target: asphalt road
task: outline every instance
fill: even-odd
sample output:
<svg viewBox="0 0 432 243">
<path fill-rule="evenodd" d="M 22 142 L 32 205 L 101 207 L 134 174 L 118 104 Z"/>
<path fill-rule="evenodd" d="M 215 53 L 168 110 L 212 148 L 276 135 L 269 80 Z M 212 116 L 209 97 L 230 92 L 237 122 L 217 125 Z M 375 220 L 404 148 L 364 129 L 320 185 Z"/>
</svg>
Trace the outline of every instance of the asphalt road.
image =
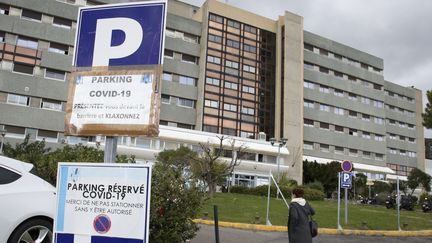
<svg viewBox="0 0 432 243">
<path fill-rule="evenodd" d="M 288 243 L 288 238 L 287 233 L 275 232 L 267 232 L 243 230 L 221 227 L 219 235 L 220 237 L 220 243 Z M 373 242 L 388 243 L 432 243 L 432 237 L 402 237 L 398 238 L 392 237 L 368 236 L 353 236 L 331 235 L 320 235 L 313 239 L 313 243 L 369 243 Z M 214 226 L 200 225 L 200 229 L 196 237 L 190 243 L 215 243 Z"/>
</svg>

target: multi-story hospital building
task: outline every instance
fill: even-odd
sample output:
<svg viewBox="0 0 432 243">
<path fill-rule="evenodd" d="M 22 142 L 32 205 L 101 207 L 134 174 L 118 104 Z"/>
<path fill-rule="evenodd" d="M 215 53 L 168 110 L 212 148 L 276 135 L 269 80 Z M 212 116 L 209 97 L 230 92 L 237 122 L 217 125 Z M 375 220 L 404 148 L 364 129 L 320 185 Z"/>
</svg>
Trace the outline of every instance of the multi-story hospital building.
<svg viewBox="0 0 432 243">
<path fill-rule="evenodd" d="M 357 49 L 304 30 L 302 17 L 287 11 L 277 19 L 271 19 L 213 0 L 208 0 L 201 6 L 194 6 L 175 0 L 169 0 L 163 70 L 160 123 L 160 136 L 156 138 L 134 137 L 119 137 L 118 152 L 135 155 L 138 161 L 154 161 L 154 155 L 164 149 L 173 149 L 184 144 L 194 149 L 199 142 L 215 141 L 217 134 L 227 135 L 249 148 L 248 152 L 232 176 L 232 183 L 253 186 L 267 183 L 269 172 L 286 172 L 289 177 L 301 181 L 303 160 L 324 162 L 351 160 L 356 170 L 367 174 L 370 179 L 391 180 L 397 175 L 407 176 L 414 167 L 425 169 L 425 148 L 422 121 L 422 92 L 414 87 L 403 87 L 385 79 L 383 59 Z M 5 140 L 11 143 L 19 142 L 28 134 L 34 139 L 45 139 L 52 148 L 64 144 L 104 142 L 104 137 L 66 137 L 63 132 L 69 73 L 71 69 L 78 8 L 84 6 L 123 2 L 115 0 L 0 0 L 0 128 L 5 134 Z M 279 149 L 277 141 L 272 147 L 269 138 L 287 138 L 286 145 Z M 231 157 L 233 152 L 226 150 L 224 156 Z"/>
</svg>

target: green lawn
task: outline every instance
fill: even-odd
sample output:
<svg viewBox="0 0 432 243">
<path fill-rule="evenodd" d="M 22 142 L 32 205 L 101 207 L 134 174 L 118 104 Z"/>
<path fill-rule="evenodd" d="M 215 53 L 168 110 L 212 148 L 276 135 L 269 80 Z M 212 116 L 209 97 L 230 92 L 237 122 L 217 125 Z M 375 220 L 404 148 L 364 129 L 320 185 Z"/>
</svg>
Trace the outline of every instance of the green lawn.
<svg viewBox="0 0 432 243">
<path fill-rule="evenodd" d="M 208 217 L 213 219 L 213 205 L 218 205 L 219 219 L 221 221 L 248 223 L 254 223 L 256 215 L 260 216 L 259 224 L 265 224 L 267 198 L 255 196 L 229 193 L 216 193 L 214 199 L 208 199 L 201 210 L 199 217 L 203 217 L 205 212 L 208 212 Z M 363 222 L 366 222 L 367 228 L 373 230 L 397 230 L 397 217 L 396 210 L 392 209 L 387 209 L 383 206 L 379 206 L 355 204 L 349 204 L 349 223 L 345 226 L 344 205 L 343 199 L 341 202 L 341 224 L 343 228 L 350 229 L 365 229 Z M 336 228 L 337 218 L 337 201 L 313 201 L 309 202 L 316 211 L 314 218 L 322 228 Z M 409 212 L 405 210 L 401 210 L 401 226 L 403 230 L 432 230 L 432 213 L 424 213 L 420 211 Z M 270 203 L 270 220 L 273 225 L 286 225 L 287 220 L 288 210 L 282 199 L 271 198 Z"/>
</svg>

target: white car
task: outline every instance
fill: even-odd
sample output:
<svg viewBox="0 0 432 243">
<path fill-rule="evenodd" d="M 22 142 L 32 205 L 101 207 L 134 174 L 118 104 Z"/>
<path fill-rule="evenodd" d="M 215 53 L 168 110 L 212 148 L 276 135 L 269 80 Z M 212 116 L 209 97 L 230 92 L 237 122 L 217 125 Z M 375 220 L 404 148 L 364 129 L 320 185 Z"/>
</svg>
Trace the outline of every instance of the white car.
<svg viewBox="0 0 432 243">
<path fill-rule="evenodd" d="M 54 187 L 33 173 L 34 169 L 32 164 L 19 161 L 2 156 L 0 156 L 0 243 L 51 243 L 53 235 L 52 230 L 53 221 L 55 212 L 56 192 Z"/>
</svg>

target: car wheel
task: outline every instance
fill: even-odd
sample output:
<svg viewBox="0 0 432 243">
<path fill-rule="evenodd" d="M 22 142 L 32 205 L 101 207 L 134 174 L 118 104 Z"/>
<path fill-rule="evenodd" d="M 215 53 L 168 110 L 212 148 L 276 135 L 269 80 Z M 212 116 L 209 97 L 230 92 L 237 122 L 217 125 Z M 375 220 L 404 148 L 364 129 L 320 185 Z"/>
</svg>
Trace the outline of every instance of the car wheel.
<svg viewBox="0 0 432 243">
<path fill-rule="evenodd" d="M 16 228 L 9 239 L 8 243 L 51 243 L 53 238 L 52 231 L 52 224 L 50 221 L 43 219 L 32 219 L 25 222 Z"/>
</svg>

